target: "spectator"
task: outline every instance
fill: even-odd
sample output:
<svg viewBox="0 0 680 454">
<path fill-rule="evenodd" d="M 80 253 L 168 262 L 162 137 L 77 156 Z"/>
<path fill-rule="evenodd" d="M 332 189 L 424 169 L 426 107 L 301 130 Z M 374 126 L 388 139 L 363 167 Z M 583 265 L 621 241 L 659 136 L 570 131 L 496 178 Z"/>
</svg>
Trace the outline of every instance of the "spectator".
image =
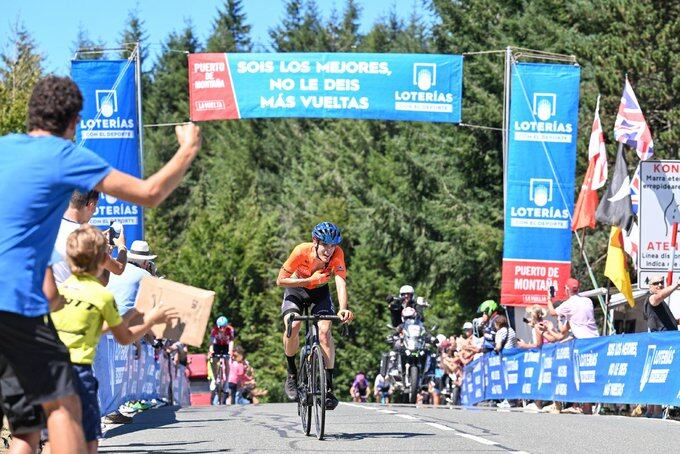
<svg viewBox="0 0 680 454">
<path fill-rule="evenodd" d="M 85 192 L 96 189 L 119 198 L 146 206 L 157 206 L 173 191 L 200 149 L 200 129 L 193 124 L 177 127 L 176 131 L 180 146 L 174 157 L 162 168 L 147 180 L 141 180 L 113 169 L 96 154 L 72 143 L 82 107 L 82 96 L 76 84 L 68 77 L 49 76 L 38 81 L 33 90 L 28 106 L 27 134 L 11 134 L 0 138 L 0 191 L 2 195 L 0 211 L 0 369 L 6 373 L 2 379 L 16 382 L 22 389 L 28 406 L 40 405 L 47 416 L 47 425 L 52 428 L 52 443 L 56 452 L 82 453 L 86 450 L 80 419 L 80 405 L 68 353 L 48 318 L 49 306 L 42 289 L 48 261 L 56 239 L 60 218 L 66 209 L 69 197 L 75 189 Z M 11 449 L 27 451 L 36 448 L 43 422 L 30 427 L 15 427 Z M 0 397 L 3 408 L 8 404 Z"/>
<path fill-rule="evenodd" d="M 566 283 L 565 290 L 568 297 L 558 308 L 554 307 L 550 293 L 547 294 L 548 311 L 551 316 L 564 317 L 565 322 L 559 333 L 556 337 L 556 340 L 564 340 L 570 330 L 574 338 L 579 339 L 591 338 L 599 336 L 594 314 L 594 310 L 592 302 L 589 298 L 578 295 L 579 281 L 573 278 L 569 278 Z"/>
<path fill-rule="evenodd" d="M 669 285 L 664 287 L 664 283 L 665 279 L 663 275 L 657 275 L 651 278 L 649 293 L 645 299 L 644 306 L 644 316 L 647 322 L 647 327 L 649 332 L 675 331 L 678 329 L 678 321 L 673 315 L 666 301 L 674 291 L 680 288 L 680 280 L 678 283 Z M 654 418 L 661 418 L 663 415 L 663 407 L 660 405 L 649 405 L 647 408 L 646 416 Z"/>
<path fill-rule="evenodd" d="M 127 254 L 128 265 L 120 275 L 114 275 L 110 276 L 107 288 L 114 296 L 118 306 L 119 314 L 125 318 L 126 314 L 135 306 L 137 295 L 141 281 L 146 277 L 153 276 L 150 271 L 152 261 L 158 256 L 151 253 L 148 243 L 146 241 L 136 240 L 132 244 Z M 135 314 L 133 311 L 127 318 L 131 317 Z"/>
<path fill-rule="evenodd" d="M 390 379 L 384 376 L 379 372 L 378 372 L 375 378 L 374 383 L 374 396 L 377 403 L 390 403 L 390 399 L 393 393 L 393 390 L 390 381 Z"/>
<path fill-rule="evenodd" d="M 67 257 L 72 274 L 60 287 L 60 293 L 64 296 L 66 303 L 63 309 L 53 314 L 54 324 L 61 340 L 68 349 L 81 403 L 82 422 L 87 449 L 91 453 L 97 453 L 98 438 L 102 436 L 97 392 L 98 384 L 92 370 L 97 345 L 105 322 L 119 344 L 126 345 L 141 337 L 155 324 L 177 315 L 177 311 L 158 305 L 147 314 L 142 314 L 142 324 L 129 329 L 117 312 L 113 295 L 104 288 L 98 278 L 103 271 L 107 258 L 108 249 L 106 240 L 100 230 L 88 225 L 83 225 L 70 234 L 67 240 Z M 53 430 L 49 433 L 54 437 Z"/>
<path fill-rule="evenodd" d="M 549 291 L 547 295 L 548 311 L 550 315 L 564 318 L 564 322 L 558 332 L 549 333 L 550 338 L 559 341 L 567 339 L 570 331 L 573 337 L 577 339 L 582 339 L 599 337 L 592 301 L 588 297 L 579 296 L 578 293 L 580 282 L 574 278 L 569 278 L 566 283 L 565 289 L 568 299 L 555 308 Z M 575 404 L 571 407 L 562 411 L 569 413 L 581 413 L 592 414 L 592 405 L 588 403 L 584 403 L 583 405 Z"/>
<path fill-rule="evenodd" d="M 55 264 L 53 268 L 56 282 L 58 286 L 65 281 L 71 275 L 70 268 L 67 262 L 66 253 L 66 244 L 68 236 L 79 227 L 83 224 L 87 224 L 95 213 L 100 194 L 98 191 L 94 190 L 84 193 L 76 190 L 72 194 L 69 205 L 62 218 L 55 244 L 55 250 L 62 256 L 62 261 Z M 126 266 L 127 260 L 127 253 L 124 233 L 122 230 L 120 235 L 113 240 L 114 246 L 118 248 L 118 255 L 115 260 L 107 253 L 105 264 L 105 272 L 102 276 L 104 286 L 108 282 L 109 272 L 118 275 L 122 274 Z"/>
<path fill-rule="evenodd" d="M 475 336 L 473 324 L 470 322 L 465 322 L 463 326 L 465 338 L 459 338 L 456 343 L 458 349 L 460 353 L 460 359 L 463 366 L 473 361 L 476 357 L 481 356 L 483 349 L 483 339 L 479 337 Z"/>
<path fill-rule="evenodd" d="M 230 396 L 230 403 L 233 405 L 237 403 L 241 404 L 250 403 L 241 401 L 241 393 L 239 392 L 239 388 L 252 379 L 252 370 L 245 358 L 245 352 L 242 346 L 235 346 L 233 352 L 232 357 L 229 361 L 228 384 Z"/>
<path fill-rule="evenodd" d="M 367 398 L 370 393 L 370 388 L 368 380 L 366 378 L 364 373 L 361 370 L 355 377 L 350 389 L 350 394 L 352 397 L 354 402 L 366 402 Z"/>
<path fill-rule="evenodd" d="M 497 353 L 515 348 L 517 348 L 517 338 L 514 330 L 508 323 L 507 318 L 503 315 L 499 315 L 495 320 L 495 326 L 496 330 L 494 351 Z"/>
<path fill-rule="evenodd" d="M 520 339 L 518 342 L 518 347 L 527 349 L 532 348 L 537 348 L 546 343 L 554 342 L 559 334 L 555 329 L 552 321 L 546 320 L 547 310 L 540 305 L 536 304 L 526 309 L 526 316 L 524 320 L 532 329 L 532 342 L 526 342 Z"/>
<path fill-rule="evenodd" d="M 495 320 L 499 315 L 500 305 L 493 300 L 485 300 L 479 307 L 478 312 L 482 312 L 481 325 L 483 328 L 483 337 L 482 352 L 489 352 L 494 350 L 495 346 L 496 329 Z"/>
</svg>

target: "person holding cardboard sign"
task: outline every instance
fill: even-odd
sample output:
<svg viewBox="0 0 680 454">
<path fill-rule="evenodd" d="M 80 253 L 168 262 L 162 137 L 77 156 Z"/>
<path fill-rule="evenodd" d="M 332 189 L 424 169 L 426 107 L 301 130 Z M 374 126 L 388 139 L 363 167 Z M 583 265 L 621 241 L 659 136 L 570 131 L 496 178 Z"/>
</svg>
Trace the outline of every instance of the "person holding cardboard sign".
<svg viewBox="0 0 680 454">
<path fill-rule="evenodd" d="M 327 282 L 334 276 L 340 310 L 336 314 L 342 318 L 342 323 L 350 323 L 354 318 L 354 314 L 348 310 L 346 283 L 346 270 L 343 251 L 339 246 L 342 240 L 339 228 L 330 222 L 321 222 L 312 231 L 312 242 L 298 244 L 280 270 L 277 279 L 277 285 L 285 288 L 281 311 L 286 327 L 289 319 L 293 314 L 301 315 L 303 308 L 311 306 L 311 314 L 336 315 Z M 288 375 L 284 387 L 287 397 L 292 400 L 297 399 L 297 369 L 295 360 L 299 347 L 299 333 L 302 323 L 296 320 L 292 325 L 292 333 L 288 337 L 284 331 L 283 342 L 287 363 Z M 333 410 L 339 402 L 332 392 L 332 376 L 334 365 L 335 349 L 331 333 L 331 321 L 319 321 L 319 341 L 324 354 L 327 381 L 326 408 Z"/>
</svg>

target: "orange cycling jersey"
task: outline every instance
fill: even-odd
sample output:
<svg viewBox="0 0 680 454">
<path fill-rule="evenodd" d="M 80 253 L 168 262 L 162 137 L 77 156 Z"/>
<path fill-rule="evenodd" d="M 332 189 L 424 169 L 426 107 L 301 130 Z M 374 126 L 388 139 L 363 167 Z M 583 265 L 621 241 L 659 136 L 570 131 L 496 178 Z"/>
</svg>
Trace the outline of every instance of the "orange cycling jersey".
<svg viewBox="0 0 680 454">
<path fill-rule="evenodd" d="M 341 247 L 337 246 L 327 265 L 317 258 L 315 248 L 313 243 L 302 243 L 295 247 L 293 251 L 284 264 L 283 269 L 295 277 L 303 279 L 311 277 L 316 271 L 321 270 L 326 274 L 333 274 L 346 280 L 346 270 L 344 258 L 344 253 Z M 318 285 L 309 285 L 304 288 L 313 289 Z"/>
</svg>

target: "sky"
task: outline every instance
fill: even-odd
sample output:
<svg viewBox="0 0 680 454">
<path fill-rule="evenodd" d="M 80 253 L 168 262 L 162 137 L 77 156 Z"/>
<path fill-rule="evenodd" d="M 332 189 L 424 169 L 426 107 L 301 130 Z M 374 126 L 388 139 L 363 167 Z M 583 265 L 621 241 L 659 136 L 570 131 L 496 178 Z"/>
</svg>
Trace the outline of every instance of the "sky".
<svg viewBox="0 0 680 454">
<path fill-rule="evenodd" d="M 205 44 L 218 10 L 222 6 L 223 0 L 0 0 L 0 46 L 6 51 L 13 24 L 19 20 L 34 39 L 40 52 L 45 56 L 44 67 L 46 71 L 64 75 L 69 72 L 69 65 L 79 28 L 84 29 L 91 40 L 103 40 L 108 47 L 116 47 L 121 33 L 126 25 L 129 12 L 136 9 L 144 23 L 148 36 L 147 46 L 151 60 L 160 50 L 160 43 L 164 41 L 170 32 L 182 30 L 188 21 L 192 23 L 199 39 Z M 247 22 L 252 26 L 251 35 L 257 51 L 270 51 L 268 30 L 280 24 L 285 12 L 285 0 L 243 0 Z M 401 18 L 407 19 L 414 8 L 425 17 L 430 17 L 423 0 L 356 0 L 362 9 L 360 31 L 365 34 L 378 19 L 387 16 L 393 6 Z M 328 18 L 334 8 L 341 14 L 346 0 L 316 0 L 324 20 Z"/>
</svg>

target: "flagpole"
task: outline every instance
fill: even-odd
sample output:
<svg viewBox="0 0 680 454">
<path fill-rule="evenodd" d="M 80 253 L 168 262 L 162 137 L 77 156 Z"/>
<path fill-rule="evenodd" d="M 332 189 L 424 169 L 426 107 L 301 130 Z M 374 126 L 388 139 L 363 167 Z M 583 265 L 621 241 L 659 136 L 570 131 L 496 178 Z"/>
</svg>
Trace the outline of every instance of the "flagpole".
<svg viewBox="0 0 680 454">
<path fill-rule="evenodd" d="M 576 232 L 574 232 L 579 246 L 580 251 L 585 263 L 593 288 L 600 288 L 593 271 L 586 253 L 583 242 Z M 603 296 L 598 294 L 597 297 L 600 305 L 605 315 L 607 322 L 606 324 L 609 326 L 610 332 L 613 331 L 613 325 L 608 314 L 607 308 Z"/>
</svg>

